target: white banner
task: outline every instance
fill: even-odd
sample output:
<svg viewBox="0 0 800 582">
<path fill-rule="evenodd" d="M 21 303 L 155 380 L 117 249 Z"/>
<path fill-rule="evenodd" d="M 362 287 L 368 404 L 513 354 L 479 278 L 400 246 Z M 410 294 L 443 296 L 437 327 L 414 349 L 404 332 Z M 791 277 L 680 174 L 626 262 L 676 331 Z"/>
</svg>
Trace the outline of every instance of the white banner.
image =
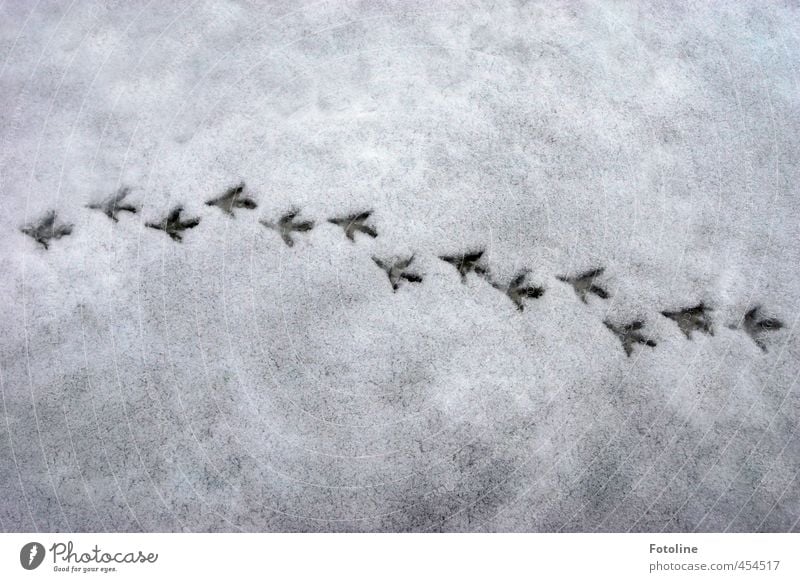
<svg viewBox="0 0 800 582">
<path fill-rule="evenodd" d="M 0 534 L 0 580 L 174 580 L 178 579 L 339 580 L 376 582 L 383 579 L 510 580 L 594 580 L 599 575 L 612 580 L 800 580 L 800 537 L 796 534 L 41 534 Z"/>
</svg>

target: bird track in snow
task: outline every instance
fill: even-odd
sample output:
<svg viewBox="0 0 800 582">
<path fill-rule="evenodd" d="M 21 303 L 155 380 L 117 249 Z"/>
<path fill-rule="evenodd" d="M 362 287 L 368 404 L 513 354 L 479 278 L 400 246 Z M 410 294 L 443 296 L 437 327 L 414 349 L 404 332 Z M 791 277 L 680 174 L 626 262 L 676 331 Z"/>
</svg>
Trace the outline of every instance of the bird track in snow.
<svg viewBox="0 0 800 582">
<path fill-rule="evenodd" d="M 49 249 L 49 244 L 51 240 L 58 239 L 71 234 L 74 226 L 70 224 L 63 224 L 57 225 L 56 222 L 57 215 L 55 211 L 51 210 L 44 215 L 37 223 L 25 225 L 21 229 L 22 232 L 30 237 L 43 246 L 45 250 Z"/>
<path fill-rule="evenodd" d="M 130 188 L 122 187 L 118 191 L 99 203 L 91 203 L 87 205 L 87 208 L 100 211 L 113 221 L 118 222 L 117 214 L 122 211 L 137 214 L 137 208 L 130 204 L 123 202 L 130 192 Z"/>
<path fill-rule="evenodd" d="M 479 276 L 484 277 L 488 275 L 488 270 L 481 262 L 485 250 L 468 251 L 464 254 L 450 255 L 445 255 L 439 256 L 440 259 L 454 266 L 457 270 L 461 278 L 462 283 L 466 283 L 467 276 L 471 271 Z"/>
<path fill-rule="evenodd" d="M 387 276 L 392 287 L 393 291 L 397 291 L 402 281 L 407 281 L 411 283 L 421 283 L 423 279 L 422 276 L 414 272 L 409 272 L 408 269 L 414 259 L 413 255 L 407 258 L 399 258 L 386 261 L 376 257 L 372 257 L 373 261 L 382 269 L 386 272 Z"/>
<path fill-rule="evenodd" d="M 709 314 L 712 310 L 702 302 L 695 306 L 682 309 L 678 311 L 661 311 L 662 315 L 676 322 L 679 328 L 690 341 L 692 338 L 692 332 L 697 331 L 710 335 L 714 335 L 712 324 Z"/>
<path fill-rule="evenodd" d="M 494 278 L 484 259 L 484 249 L 478 249 L 459 254 L 439 255 L 439 259 L 453 266 L 456 270 L 462 283 L 466 283 L 469 274 L 473 273 L 509 298 L 519 312 L 523 312 L 527 300 L 542 297 L 546 289 L 541 286 L 524 284 L 529 270 L 518 271 L 509 283 L 501 283 Z M 710 307 L 702 303 L 673 311 L 663 310 L 660 314 L 675 322 L 687 340 L 691 340 L 695 331 L 714 336 L 714 331 Z M 727 327 L 736 330 L 743 330 L 763 352 L 767 352 L 766 333 L 783 329 L 783 323 L 775 317 L 760 317 L 761 307 L 755 306 L 747 311 L 740 322 Z M 72 234 L 73 224 L 57 224 L 56 210 L 50 210 L 37 222 L 24 225 L 19 229 L 47 250 L 53 240 Z M 605 273 L 605 267 L 597 267 L 572 276 L 562 275 L 554 276 L 559 281 L 571 285 L 582 303 L 587 304 L 590 294 L 606 300 L 611 294 L 596 281 Z M 301 210 L 293 207 L 275 222 L 259 219 L 260 224 L 279 233 L 285 244 L 290 247 L 294 246 L 294 233 L 308 233 L 316 226 L 313 220 L 297 220 Z M 404 282 L 421 283 L 424 277 L 410 268 L 415 256 L 386 260 L 373 256 L 372 260 L 386 273 L 393 291 L 397 291 Z M 603 320 L 604 325 L 620 339 L 626 354 L 630 357 L 636 344 L 655 347 L 657 342 L 641 334 L 644 323 L 638 320 L 622 325 Z M 367 222 L 373 214 L 372 209 L 329 219 L 328 222 L 342 228 L 347 239 L 354 243 L 358 232 L 374 239 L 378 236 L 376 229 Z M 246 185 L 242 182 L 229 188 L 222 194 L 206 202 L 206 206 L 215 206 L 231 217 L 235 217 L 235 209 L 254 209 L 258 206 L 253 199 L 243 195 Z M 199 226 L 200 218 L 181 219 L 183 207 L 178 205 L 162 221 L 144 223 L 148 227 L 161 230 L 180 243 L 184 232 Z M 100 211 L 116 223 L 120 212 L 138 213 L 139 209 L 125 201 L 131 188 L 123 187 L 103 201 L 87 204 L 87 208 Z"/>
<path fill-rule="evenodd" d="M 642 321 L 637 320 L 627 324 L 618 325 L 605 320 L 604 325 L 616 335 L 621 342 L 626 355 L 629 357 L 633 354 L 633 347 L 637 344 L 645 345 L 653 348 L 657 345 L 655 341 L 644 336 L 640 332 L 644 325 Z"/>
<path fill-rule="evenodd" d="M 174 240 L 178 242 L 182 242 L 182 233 L 186 230 L 194 228 L 199 225 L 201 219 L 197 218 L 185 220 L 181 220 L 180 216 L 183 211 L 183 206 L 177 206 L 161 221 L 157 223 L 146 223 L 146 226 L 152 228 L 164 231 Z"/>
<path fill-rule="evenodd" d="M 764 340 L 764 333 L 779 330 L 784 327 L 782 322 L 776 318 L 763 318 L 759 315 L 762 310 L 761 305 L 757 305 L 746 312 L 742 321 L 738 324 L 732 325 L 730 329 L 743 329 L 751 338 L 762 351 L 767 352 L 767 346 Z"/>
<path fill-rule="evenodd" d="M 372 226 L 365 224 L 366 220 L 372 215 L 372 210 L 366 211 L 343 217 L 332 218 L 327 221 L 343 228 L 346 236 L 350 241 L 355 242 L 355 233 L 360 232 L 365 234 L 372 238 L 376 238 L 378 235 L 377 231 Z"/>
<path fill-rule="evenodd" d="M 595 282 L 598 277 L 604 273 L 605 268 L 595 268 L 572 277 L 564 276 L 556 276 L 557 280 L 570 284 L 574 289 L 576 294 L 584 304 L 588 303 L 587 296 L 591 293 L 603 299 L 607 299 L 609 295 L 607 291 Z"/>
<path fill-rule="evenodd" d="M 206 202 L 206 206 L 215 206 L 219 208 L 226 214 L 235 218 L 234 209 L 241 208 L 252 210 L 258 206 L 253 199 L 242 195 L 245 187 L 244 181 L 239 184 L 228 189 L 221 195 Z"/>
<path fill-rule="evenodd" d="M 523 311 L 525 306 L 523 299 L 533 299 L 541 297 L 545 291 L 544 287 L 527 285 L 523 284 L 528 273 L 526 269 L 516 274 L 514 278 L 506 285 L 501 284 L 494 281 L 490 281 L 492 286 L 500 291 L 509 297 L 519 311 Z"/>
<path fill-rule="evenodd" d="M 302 221 L 296 222 L 295 219 L 300 213 L 299 209 L 293 208 L 281 216 L 277 223 L 264 220 L 259 221 L 262 225 L 270 229 L 277 231 L 286 245 L 290 247 L 294 247 L 294 241 L 292 234 L 296 232 L 306 232 L 311 231 L 314 227 L 314 221 Z"/>
</svg>

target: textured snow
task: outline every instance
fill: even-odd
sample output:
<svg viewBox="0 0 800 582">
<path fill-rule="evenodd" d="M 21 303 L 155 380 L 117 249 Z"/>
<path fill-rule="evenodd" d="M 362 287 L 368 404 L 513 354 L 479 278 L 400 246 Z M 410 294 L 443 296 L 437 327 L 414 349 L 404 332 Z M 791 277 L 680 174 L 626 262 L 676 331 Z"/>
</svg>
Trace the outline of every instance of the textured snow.
<svg viewBox="0 0 800 582">
<path fill-rule="evenodd" d="M 796 327 L 800 302 L 800 83 L 800 12 L 780 2 L 693 3 L 453 2 L 216 2 L 5 2 L 0 9 L 0 292 L 0 390 L 0 529 L 7 531 L 791 531 L 800 520 L 800 344 Z M 481 249 L 493 279 L 504 286 L 523 268 L 545 295 L 525 301 L 524 311 L 473 272 L 462 283 L 454 267 L 437 257 Z M 695 331 L 690 339 L 662 313 L 700 304 L 711 306 L 714 336 Z M 20 230 L 52 210 L 73 232 L 43 247 Z M 586 304 L 558 278 L 600 267 L 608 299 L 590 295 Z M 385 261 L 412 256 L 423 281 L 393 288 L 372 257 Z M 292 248 L 258 221 L 275 221 L 293 207 L 316 228 L 295 235 Z M 201 222 L 178 242 L 145 224 L 162 220 L 176 205 Z M 206 202 L 241 182 L 259 207 L 229 216 Z M 757 304 L 784 327 L 764 332 L 765 352 L 737 324 Z M 327 219 L 366 210 L 379 236 L 349 239 Z M 604 321 L 621 326 L 636 319 L 657 346 L 635 345 L 630 358 Z M 111 220 L 101 211 L 87 209 L 127 186 L 137 211 Z"/>
</svg>

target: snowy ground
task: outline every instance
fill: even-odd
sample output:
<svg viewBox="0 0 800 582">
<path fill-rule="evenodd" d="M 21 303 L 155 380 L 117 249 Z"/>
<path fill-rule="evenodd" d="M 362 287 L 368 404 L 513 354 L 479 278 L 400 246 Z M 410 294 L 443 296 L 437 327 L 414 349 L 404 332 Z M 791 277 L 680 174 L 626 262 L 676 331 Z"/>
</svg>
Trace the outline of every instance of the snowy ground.
<svg viewBox="0 0 800 582">
<path fill-rule="evenodd" d="M 35 2 L 6 0 L 0 9 L 0 292 L 0 530 L 149 531 L 787 531 L 800 529 L 800 341 L 797 330 L 800 295 L 800 11 L 784 2 L 633 3 L 525 2 Z M 709 306 L 711 329 L 686 336 L 666 312 L 702 304 Z M 264 226 L 294 207 L 316 226 L 285 245 L 277 231 Z M 43 246 L 22 231 L 52 210 L 72 232 Z M 228 214 L 204 203 L 242 181 L 257 207 Z M 178 242 L 146 223 L 159 223 L 176 205 L 201 222 Z M 412 255 L 420 284 L 401 279 L 396 293 L 372 256 L 386 262 Z M 437 257 L 481 249 L 488 276 L 469 273 L 462 284 L 455 267 Z M 328 219 L 368 210 L 377 239 L 358 232 L 353 243 Z M 588 295 L 586 304 L 562 277 L 596 268 L 606 269 L 595 281 L 609 296 Z M 524 284 L 545 289 L 519 309 L 501 290 L 522 269 L 530 269 Z M 125 188 L 137 213 L 119 212 L 117 221 L 87 207 Z M 611 328 L 638 320 L 654 347 L 636 343 L 629 358 Z M 757 330 L 757 320 L 780 319 L 782 329 Z"/>
</svg>

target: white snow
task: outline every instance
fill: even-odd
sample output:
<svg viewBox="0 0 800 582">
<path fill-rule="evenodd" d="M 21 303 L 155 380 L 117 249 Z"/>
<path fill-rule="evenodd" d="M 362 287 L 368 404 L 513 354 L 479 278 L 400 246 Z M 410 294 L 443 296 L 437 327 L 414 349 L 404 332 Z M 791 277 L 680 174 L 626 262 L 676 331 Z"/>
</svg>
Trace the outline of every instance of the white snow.
<svg viewBox="0 0 800 582">
<path fill-rule="evenodd" d="M 6 2 L 0 9 L 0 269 L 0 390 L 0 528 L 4 531 L 329 531 L 596 531 L 797 531 L 800 514 L 799 284 L 800 12 L 778 3 L 648 4 L 525 2 L 216 2 Z M 528 282 L 547 288 L 522 311 L 474 273 L 462 284 L 455 269 L 436 257 L 483 248 L 492 276 L 502 283 L 529 268 Z M 714 336 L 695 332 L 691 341 L 661 313 L 702 303 L 713 307 Z M 258 220 L 274 221 L 294 206 L 317 225 L 288 247 Z M 581 303 L 571 287 L 555 279 L 599 267 L 610 298 Z M 45 249 L 19 230 L 51 210 L 74 230 Z M 423 283 L 403 283 L 395 294 L 373 259 L 412 256 Z M 756 304 L 785 325 L 765 335 L 766 353 L 735 325 Z M 623 324 L 639 319 L 657 347 L 636 346 L 630 359 L 603 321 Z M 379 237 L 350 240 L 328 218 L 370 209 Z M 237 209 L 235 219 L 204 203 L 243 180 L 258 209 Z M 201 222 L 178 242 L 145 224 L 160 221 L 176 204 Z M 87 207 L 126 186 L 140 212 L 113 220 Z"/>
</svg>

